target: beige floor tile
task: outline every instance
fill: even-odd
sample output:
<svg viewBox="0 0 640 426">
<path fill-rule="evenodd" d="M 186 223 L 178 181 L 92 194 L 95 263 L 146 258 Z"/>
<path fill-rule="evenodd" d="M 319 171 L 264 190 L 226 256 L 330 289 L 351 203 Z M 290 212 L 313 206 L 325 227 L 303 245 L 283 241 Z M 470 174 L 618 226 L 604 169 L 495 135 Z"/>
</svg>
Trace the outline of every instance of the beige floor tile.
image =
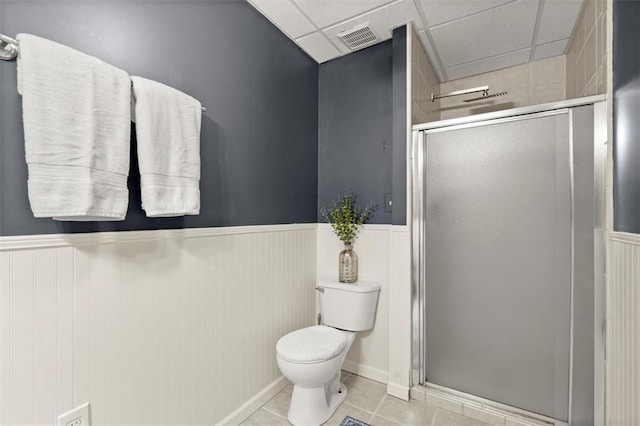
<svg viewBox="0 0 640 426">
<path fill-rule="evenodd" d="M 436 410 L 434 407 L 425 404 L 417 401 L 406 402 L 393 397 L 387 396 L 376 413 L 379 416 L 402 424 L 406 426 L 421 425 L 419 426 L 430 425 Z"/>
<path fill-rule="evenodd" d="M 345 379 L 349 376 L 354 375 L 354 374 L 349 372 L 345 370 L 341 370 L 341 380 L 343 383 Z"/>
<path fill-rule="evenodd" d="M 383 384 L 355 375 L 351 375 L 343 379 L 343 383 L 347 386 L 348 391 L 346 401 L 348 403 L 359 408 L 372 412 L 374 412 L 386 394 L 386 388 Z"/>
<path fill-rule="evenodd" d="M 452 412 L 444 409 L 438 409 L 436 412 L 434 421 L 432 426 L 487 426 L 487 424 L 475 419 L 469 418 L 457 413 Z"/>
<path fill-rule="evenodd" d="M 292 393 L 293 387 L 292 383 L 283 389 L 262 407 L 266 409 L 271 412 L 279 415 L 285 417 L 287 416 Z"/>
<path fill-rule="evenodd" d="M 372 426 L 402 426 L 401 423 L 398 423 L 378 416 L 374 416 L 374 418 L 368 423 Z"/>
<path fill-rule="evenodd" d="M 240 425 L 245 426 L 262 426 L 266 425 L 279 426 L 287 426 L 290 424 L 286 419 L 269 412 L 263 409 L 259 409 Z"/>
<path fill-rule="evenodd" d="M 335 426 L 339 425 L 341 421 L 346 417 L 344 416 L 349 416 L 355 419 L 368 423 L 369 418 L 371 417 L 371 413 L 369 413 L 361 409 L 346 403 L 343 403 L 336 411 L 332 417 L 323 425 L 328 426 Z"/>
</svg>

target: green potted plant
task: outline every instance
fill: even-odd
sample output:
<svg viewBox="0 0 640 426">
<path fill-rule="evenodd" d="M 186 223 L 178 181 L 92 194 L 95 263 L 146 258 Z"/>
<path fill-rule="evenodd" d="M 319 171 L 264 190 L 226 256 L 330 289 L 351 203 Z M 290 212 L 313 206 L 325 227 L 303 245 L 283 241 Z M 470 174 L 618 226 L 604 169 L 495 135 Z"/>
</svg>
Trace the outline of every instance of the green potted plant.
<svg viewBox="0 0 640 426">
<path fill-rule="evenodd" d="M 377 205 L 372 202 L 368 203 L 363 210 L 356 204 L 354 192 L 346 191 L 339 196 L 338 200 L 333 201 L 333 207 L 329 208 L 322 208 L 321 213 L 326 222 L 330 224 L 338 239 L 344 243 L 345 249 L 340 252 L 339 259 L 339 281 L 346 283 L 356 283 L 358 276 L 358 262 L 356 253 L 353 250 L 353 242 L 360 229 L 370 217 Z"/>
</svg>

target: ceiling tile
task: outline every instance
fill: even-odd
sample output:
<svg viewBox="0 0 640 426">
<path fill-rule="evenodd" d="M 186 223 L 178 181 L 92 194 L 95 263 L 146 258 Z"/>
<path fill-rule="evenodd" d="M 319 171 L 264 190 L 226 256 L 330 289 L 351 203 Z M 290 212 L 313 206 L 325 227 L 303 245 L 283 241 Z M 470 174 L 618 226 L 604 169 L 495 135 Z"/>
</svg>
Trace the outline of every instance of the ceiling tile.
<svg viewBox="0 0 640 426">
<path fill-rule="evenodd" d="M 422 29 L 421 19 L 413 1 L 411 0 L 400 0 L 371 12 L 361 15 L 356 18 L 349 20 L 328 28 L 323 31 L 326 36 L 336 40 L 338 45 L 344 54 L 352 51 L 347 47 L 337 38 L 337 34 L 362 23 L 368 22 L 376 35 L 382 40 L 386 40 L 392 37 L 392 29 L 403 25 L 409 22 L 414 22 L 414 28 L 418 31 Z"/>
<path fill-rule="evenodd" d="M 566 39 L 536 46 L 534 53 L 533 59 L 537 60 L 560 55 L 564 54 L 569 39 Z"/>
<path fill-rule="evenodd" d="M 355 16 L 364 13 L 388 3 L 394 0 L 298 0 L 293 0 L 304 13 L 320 28 L 324 28 Z"/>
<path fill-rule="evenodd" d="M 577 18 L 582 6 L 583 0 L 545 0 L 539 27 L 536 43 L 541 44 L 563 39 L 566 39 L 570 37 Z"/>
<path fill-rule="evenodd" d="M 433 47 L 426 34 L 426 30 L 421 30 L 419 34 L 420 39 L 424 47 L 428 57 L 434 70 L 440 69 L 441 65 L 438 60 Z"/>
<path fill-rule="evenodd" d="M 446 68 L 447 76 L 449 80 L 457 79 L 496 70 L 513 66 L 525 63 L 529 61 L 530 49 L 527 48 L 522 50 L 477 61 Z"/>
<path fill-rule="evenodd" d="M 429 29 L 443 65 L 448 68 L 452 66 L 514 51 L 526 48 L 531 46 L 538 6 L 538 0 L 520 0 L 496 8 Z"/>
<path fill-rule="evenodd" d="M 321 33 L 317 32 L 310 35 L 295 40 L 297 44 L 301 47 L 320 64 L 341 55 L 341 54 Z"/>
<path fill-rule="evenodd" d="M 433 26 L 492 8 L 509 2 L 513 0 L 419 0 L 420 6 L 424 13 L 428 26 Z"/>
<path fill-rule="evenodd" d="M 316 30 L 312 23 L 288 0 L 249 0 L 259 11 L 291 38 L 296 38 L 312 32 Z"/>
<path fill-rule="evenodd" d="M 391 30 L 412 21 L 429 58 L 441 81 L 458 78 L 510 66 L 529 61 L 526 57 L 533 44 L 537 45 L 531 59 L 540 59 L 563 54 L 584 0 L 247 0 L 257 9 L 315 59 L 320 63 L 353 52 L 337 38 L 337 34 L 361 24 L 367 23 L 382 42 L 392 37 Z M 540 6 L 540 21 L 535 24 Z M 424 29 L 425 18 L 429 27 Z M 537 27 L 536 40 L 532 39 Z"/>
</svg>

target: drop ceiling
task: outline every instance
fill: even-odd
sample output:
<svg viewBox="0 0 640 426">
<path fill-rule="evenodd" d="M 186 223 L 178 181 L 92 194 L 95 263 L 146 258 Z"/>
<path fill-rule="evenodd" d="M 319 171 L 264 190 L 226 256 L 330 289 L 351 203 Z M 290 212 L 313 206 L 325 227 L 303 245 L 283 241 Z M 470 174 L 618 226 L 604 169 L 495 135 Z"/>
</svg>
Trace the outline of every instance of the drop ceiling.
<svg viewBox="0 0 640 426">
<path fill-rule="evenodd" d="M 526 62 L 564 54 L 584 0 L 248 0 L 252 5 L 319 63 L 325 62 L 353 52 L 337 35 L 366 22 L 381 42 L 391 38 L 393 29 L 412 21 L 435 70 L 442 82 L 521 64 Z"/>
</svg>

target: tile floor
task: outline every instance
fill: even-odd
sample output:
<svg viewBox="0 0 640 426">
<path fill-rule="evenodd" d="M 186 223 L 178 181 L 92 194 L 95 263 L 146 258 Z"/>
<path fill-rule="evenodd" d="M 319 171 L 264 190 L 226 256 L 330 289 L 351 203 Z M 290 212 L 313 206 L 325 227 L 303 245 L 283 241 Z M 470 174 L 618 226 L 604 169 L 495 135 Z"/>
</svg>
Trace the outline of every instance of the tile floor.
<svg viewBox="0 0 640 426">
<path fill-rule="evenodd" d="M 325 425 L 339 425 L 343 418 L 347 415 L 367 423 L 373 426 L 395 426 L 399 425 L 408 426 L 418 425 L 423 426 L 486 426 L 486 424 L 452 412 L 416 401 L 406 402 L 387 395 L 385 385 L 347 372 L 343 372 L 342 380 L 348 390 L 347 398 L 332 417 Z M 246 426 L 261 425 L 289 425 L 286 416 L 293 386 L 288 385 L 246 420 L 241 424 Z"/>
</svg>

